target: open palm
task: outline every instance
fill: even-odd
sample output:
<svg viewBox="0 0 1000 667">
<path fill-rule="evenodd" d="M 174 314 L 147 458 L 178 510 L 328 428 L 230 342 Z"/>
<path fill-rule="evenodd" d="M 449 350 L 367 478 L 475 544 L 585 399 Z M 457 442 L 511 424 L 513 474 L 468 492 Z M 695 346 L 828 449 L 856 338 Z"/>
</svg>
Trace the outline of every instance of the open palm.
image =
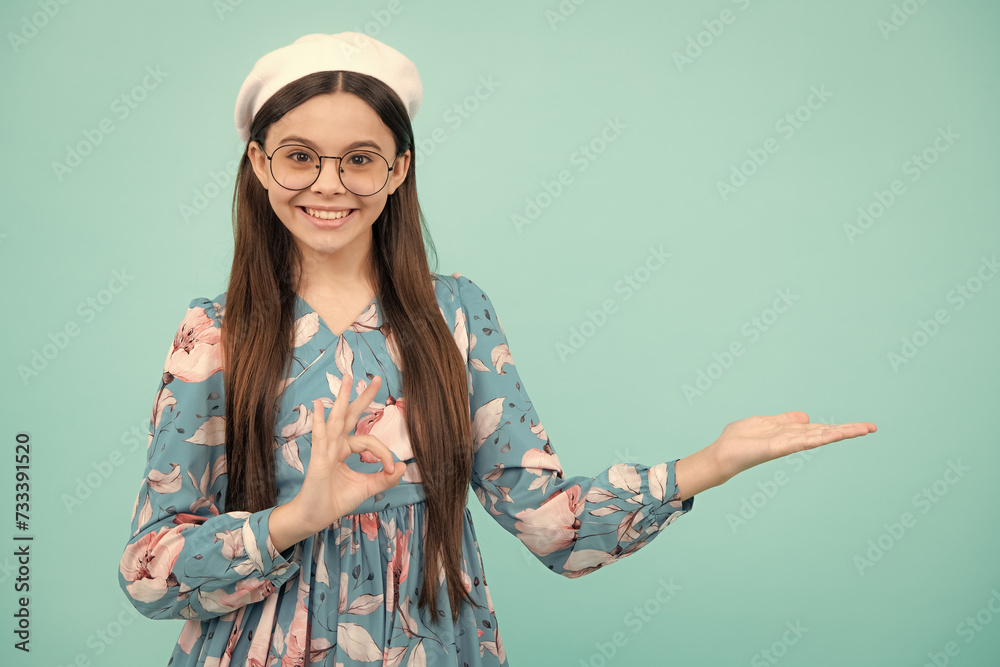
<svg viewBox="0 0 1000 667">
<path fill-rule="evenodd" d="M 862 436 L 878 430 L 872 422 L 857 422 L 834 425 L 811 423 L 807 414 L 799 410 L 771 416 L 755 416 L 729 423 L 713 445 L 721 472 L 727 479 L 756 465 L 800 451 L 814 448 L 837 441 Z"/>
</svg>

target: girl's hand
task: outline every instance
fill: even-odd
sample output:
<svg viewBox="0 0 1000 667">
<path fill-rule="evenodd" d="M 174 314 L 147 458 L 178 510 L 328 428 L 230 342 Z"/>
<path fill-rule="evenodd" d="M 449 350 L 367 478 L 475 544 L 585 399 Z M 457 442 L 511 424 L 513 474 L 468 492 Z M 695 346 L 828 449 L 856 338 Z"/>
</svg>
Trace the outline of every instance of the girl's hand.
<svg viewBox="0 0 1000 667">
<path fill-rule="evenodd" d="M 302 488 L 290 504 L 295 506 L 302 521 L 313 532 L 318 532 L 355 509 L 366 499 L 397 484 L 405 471 L 406 463 L 394 462 L 393 455 L 386 445 L 373 435 L 347 435 L 356 425 L 361 413 L 372 401 L 381 383 L 380 377 L 376 376 L 365 390 L 354 401 L 349 403 L 352 385 L 352 375 L 345 374 L 329 418 L 325 419 L 325 409 L 320 399 L 314 401 L 311 455 Z M 360 473 L 349 467 L 344 461 L 350 454 L 369 451 L 382 461 L 383 470 L 371 473 Z"/>
<path fill-rule="evenodd" d="M 800 451 L 814 448 L 837 441 L 862 436 L 878 429 L 873 423 L 859 422 L 836 425 L 811 424 L 806 413 L 799 411 L 793 411 L 771 416 L 759 416 L 747 418 L 728 424 L 713 445 L 723 474 L 730 478 L 756 465 Z"/>
<path fill-rule="evenodd" d="M 808 415 L 800 411 L 792 411 L 777 415 L 751 417 L 728 424 L 715 442 L 696 453 L 677 462 L 675 472 L 682 499 L 726 482 L 734 476 L 756 465 L 800 451 L 814 448 L 840 440 L 862 436 L 878 430 L 872 422 L 858 422 L 836 425 L 810 424 Z"/>
</svg>

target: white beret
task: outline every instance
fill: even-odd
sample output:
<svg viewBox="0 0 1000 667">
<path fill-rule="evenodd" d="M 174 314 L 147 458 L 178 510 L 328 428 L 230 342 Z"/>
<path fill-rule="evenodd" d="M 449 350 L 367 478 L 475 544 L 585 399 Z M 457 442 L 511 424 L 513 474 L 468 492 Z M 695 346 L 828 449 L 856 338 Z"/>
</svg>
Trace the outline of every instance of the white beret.
<svg viewBox="0 0 1000 667">
<path fill-rule="evenodd" d="M 381 80 L 394 90 L 401 99 L 412 122 L 422 100 L 422 86 L 416 65 L 397 50 L 364 34 L 353 32 L 343 32 L 336 34 L 310 34 L 299 38 L 290 45 L 275 50 L 261 57 L 256 63 L 238 93 L 235 110 L 235 124 L 242 143 L 247 143 L 253 118 L 268 99 L 283 86 L 306 75 L 319 71 L 346 70 L 370 75 Z"/>
</svg>

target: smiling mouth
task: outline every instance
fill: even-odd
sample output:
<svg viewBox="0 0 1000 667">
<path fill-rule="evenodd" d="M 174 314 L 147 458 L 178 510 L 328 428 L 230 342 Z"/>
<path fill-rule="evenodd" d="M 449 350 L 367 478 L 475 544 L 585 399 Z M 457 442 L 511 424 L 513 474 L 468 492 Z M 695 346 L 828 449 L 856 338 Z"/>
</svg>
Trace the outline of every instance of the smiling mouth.
<svg viewBox="0 0 1000 667">
<path fill-rule="evenodd" d="M 351 209 L 342 211 L 331 211 L 315 209 L 306 207 L 302 207 L 305 212 L 310 215 L 319 219 L 330 220 L 340 219 L 346 217 L 352 213 L 355 209 Z"/>
</svg>

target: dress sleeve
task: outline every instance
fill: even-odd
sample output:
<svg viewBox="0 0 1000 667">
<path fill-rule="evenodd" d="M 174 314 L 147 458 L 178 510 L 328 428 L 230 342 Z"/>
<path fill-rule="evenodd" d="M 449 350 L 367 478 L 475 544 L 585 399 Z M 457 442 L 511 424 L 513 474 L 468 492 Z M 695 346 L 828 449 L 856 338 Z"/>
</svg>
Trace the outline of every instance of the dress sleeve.
<svg viewBox="0 0 1000 667">
<path fill-rule="evenodd" d="M 571 579 L 584 575 L 633 553 L 652 540 L 664 527 L 693 508 L 693 497 L 680 501 L 674 470 L 676 459 L 649 467 L 636 463 L 616 463 L 594 477 L 564 477 L 559 460 L 514 365 L 506 337 L 489 297 L 472 280 L 455 273 L 461 305 L 457 320 L 466 319 L 468 335 L 467 363 L 475 453 L 472 484 L 482 505 L 501 526 L 522 541 L 531 553 L 550 569 Z"/>
<path fill-rule="evenodd" d="M 277 553 L 269 537 L 268 520 L 272 508 L 253 513 L 242 511 L 223 512 L 227 485 L 221 334 L 222 306 L 207 299 L 193 299 L 170 347 L 151 413 L 145 473 L 132 511 L 131 532 L 120 563 L 119 583 L 136 610 L 150 618 L 206 619 L 222 615 L 267 597 L 298 571 L 299 566 Z"/>
</svg>

